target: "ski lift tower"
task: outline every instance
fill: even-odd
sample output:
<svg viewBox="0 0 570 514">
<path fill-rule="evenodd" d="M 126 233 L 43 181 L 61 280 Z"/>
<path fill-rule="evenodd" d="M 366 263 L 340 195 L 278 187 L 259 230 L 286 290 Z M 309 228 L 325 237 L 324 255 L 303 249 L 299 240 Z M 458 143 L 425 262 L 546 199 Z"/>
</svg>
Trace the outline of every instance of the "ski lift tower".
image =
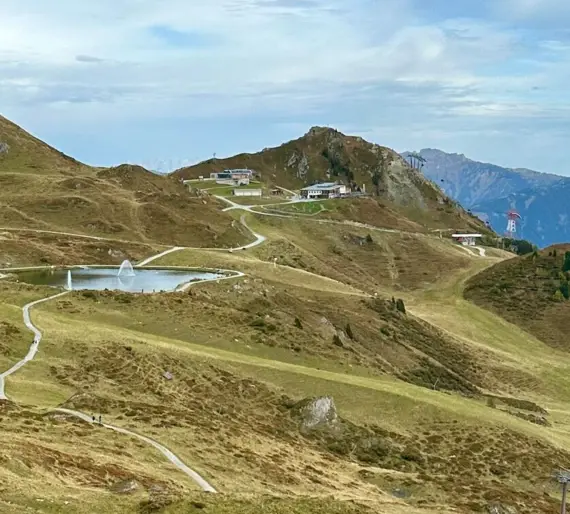
<svg viewBox="0 0 570 514">
<path fill-rule="evenodd" d="M 519 213 L 516 210 L 512 209 L 507 212 L 507 216 L 508 220 L 507 227 L 505 234 L 505 236 L 511 239 L 516 239 L 517 231 L 517 225 L 518 221 L 522 219 Z"/>
</svg>

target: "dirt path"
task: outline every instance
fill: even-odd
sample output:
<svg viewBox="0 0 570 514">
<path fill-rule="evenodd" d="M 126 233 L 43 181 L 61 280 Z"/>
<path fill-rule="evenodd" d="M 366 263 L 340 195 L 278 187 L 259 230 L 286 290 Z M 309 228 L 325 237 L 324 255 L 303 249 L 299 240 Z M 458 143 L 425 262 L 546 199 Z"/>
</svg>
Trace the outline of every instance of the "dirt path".
<svg viewBox="0 0 570 514">
<path fill-rule="evenodd" d="M 141 267 L 146 265 L 150 263 L 171 253 L 185 249 L 184 247 L 174 247 L 172 248 L 167 250 L 161 253 L 154 256 L 152 256 L 142 261 L 135 266 L 136 267 Z"/>
<path fill-rule="evenodd" d="M 164 247 L 169 245 L 157 243 L 153 243 L 141 241 L 123 240 L 124 239 L 111 238 L 100 236 L 95 236 L 66 232 L 48 230 L 36 229 L 22 228 L 0 227 L 0 231 L 13 232 L 22 232 L 41 233 L 57 235 L 62 235 L 70 237 L 100 241 L 106 241 L 120 243 Z"/>
</svg>

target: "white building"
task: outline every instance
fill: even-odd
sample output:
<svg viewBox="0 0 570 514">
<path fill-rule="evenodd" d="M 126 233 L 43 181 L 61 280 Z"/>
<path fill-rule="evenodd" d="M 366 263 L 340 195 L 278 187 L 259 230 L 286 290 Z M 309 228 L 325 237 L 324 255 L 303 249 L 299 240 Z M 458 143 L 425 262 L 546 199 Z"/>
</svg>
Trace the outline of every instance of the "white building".
<svg viewBox="0 0 570 514">
<path fill-rule="evenodd" d="M 453 234 L 452 237 L 453 239 L 457 240 L 458 243 L 460 243 L 465 246 L 475 246 L 476 244 L 476 240 L 483 237 L 482 234 Z"/>
<path fill-rule="evenodd" d="M 239 188 L 241 189 L 235 189 L 233 190 L 233 194 L 234 196 L 243 197 L 261 197 L 262 195 L 262 189 L 250 189 L 242 188 L 244 189 Z"/>
<path fill-rule="evenodd" d="M 309 199 L 332 198 L 341 196 L 350 193 L 350 189 L 344 184 L 330 183 L 319 183 L 301 189 L 301 197 Z"/>
<path fill-rule="evenodd" d="M 253 175 L 253 171 L 248 169 L 229 169 L 221 172 L 211 173 L 210 178 L 216 181 L 217 184 L 232 185 L 249 185 Z"/>
</svg>

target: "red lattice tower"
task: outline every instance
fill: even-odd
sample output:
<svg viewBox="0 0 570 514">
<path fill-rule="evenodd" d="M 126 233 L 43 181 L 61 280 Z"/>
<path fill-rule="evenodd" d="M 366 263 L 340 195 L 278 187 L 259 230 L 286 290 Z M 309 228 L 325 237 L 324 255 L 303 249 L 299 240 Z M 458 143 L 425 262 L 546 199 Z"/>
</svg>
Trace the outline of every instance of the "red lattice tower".
<svg viewBox="0 0 570 514">
<path fill-rule="evenodd" d="M 512 239 L 516 239 L 517 229 L 517 225 L 518 221 L 522 219 L 520 214 L 516 210 L 512 209 L 507 212 L 507 216 L 508 220 L 507 227 L 505 234 L 505 236 Z"/>
</svg>

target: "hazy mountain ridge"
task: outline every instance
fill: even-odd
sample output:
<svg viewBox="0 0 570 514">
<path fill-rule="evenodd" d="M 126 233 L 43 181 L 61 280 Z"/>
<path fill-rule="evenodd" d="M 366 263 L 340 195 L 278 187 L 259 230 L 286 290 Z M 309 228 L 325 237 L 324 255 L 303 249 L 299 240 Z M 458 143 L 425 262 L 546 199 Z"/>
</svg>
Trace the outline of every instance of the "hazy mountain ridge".
<svg viewBox="0 0 570 514">
<path fill-rule="evenodd" d="M 520 224 L 519 236 L 529 240 L 540 246 L 545 246 L 566 241 L 570 238 L 570 226 L 568 222 L 570 211 L 567 200 L 567 195 L 570 190 L 570 178 L 552 174 L 543 173 L 524 168 L 508 168 L 472 160 L 461 154 L 451 154 L 435 149 L 422 149 L 418 154 L 426 160 L 423 169 L 425 176 L 440 186 L 445 193 L 490 223 L 498 233 L 504 232 L 507 224 L 506 213 L 509 209 L 517 209 L 523 218 Z M 407 159 L 413 152 L 403 152 L 402 156 Z"/>
<path fill-rule="evenodd" d="M 520 227 L 519 236 L 529 240 L 542 247 L 553 244 L 566 242 L 570 240 L 570 208 L 568 204 L 568 198 L 570 194 L 570 180 L 564 180 L 553 186 L 536 187 L 515 193 L 503 198 L 489 200 L 473 206 L 472 210 L 476 213 L 484 214 L 497 231 L 504 231 L 506 224 L 505 212 L 509 209 L 516 209 L 522 217 Z"/>
<path fill-rule="evenodd" d="M 418 153 L 426 160 L 423 170 L 426 177 L 435 182 L 449 195 L 468 208 L 478 203 L 495 198 L 501 198 L 517 192 L 532 188 L 555 184 L 562 180 L 570 180 L 564 177 L 552 174 L 548 174 L 524 168 L 506 168 L 490 163 L 485 163 L 472 160 L 462 154 L 448 153 L 435 149 L 423 149 Z M 412 152 L 403 152 L 404 159 L 408 157 Z"/>
</svg>

